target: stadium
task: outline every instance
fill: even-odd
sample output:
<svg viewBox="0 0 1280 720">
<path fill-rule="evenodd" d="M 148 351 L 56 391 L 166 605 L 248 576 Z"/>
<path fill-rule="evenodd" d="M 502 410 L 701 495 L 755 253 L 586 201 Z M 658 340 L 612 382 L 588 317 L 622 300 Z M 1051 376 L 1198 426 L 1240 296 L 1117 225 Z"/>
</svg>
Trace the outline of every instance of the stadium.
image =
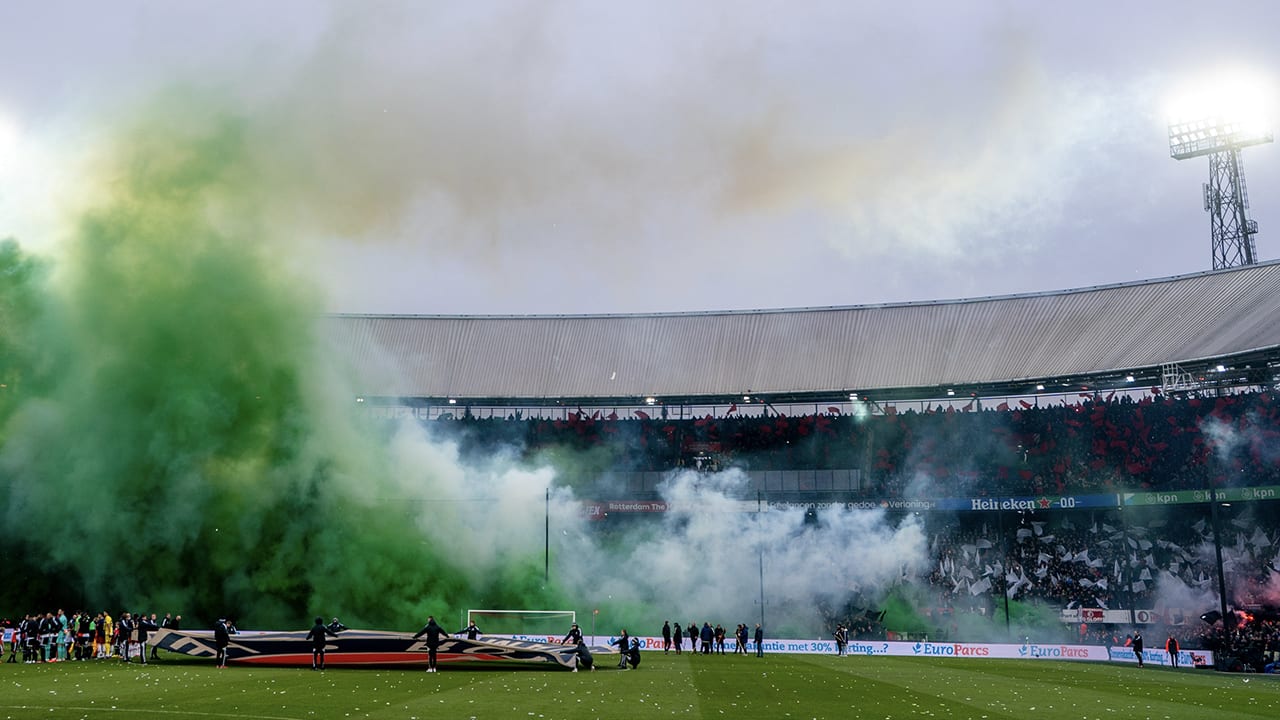
<svg viewBox="0 0 1280 720">
<path fill-rule="evenodd" d="M 1102 23 L 1079 7 L 1012 5 L 469 3 L 170 4 L 126 0 L 123 6 L 31 4 L 8 13 L 14 67 L 0 91 L 0 608 L 7 680 L 0 717 L 278 720 L 468 718 L 1103 718 L 1271 718 L 1280 710 L 1280 323 L 1280 261 L 1258 262 L 1240 151 L 1273 141 L 1266 105 L 1280 85 L 1222 61 L 1277 66 L 1270 8 L 1252 6 L 1218 44 L 1184 14 L 1111 4 Z M 1179 240 L 1197 217 L 1171 161 L 1208 158 L 1211 272 Z M 1158 119 L 1158 95 L 1192 90 L 1202 69 L 1213 91 Z M 1252 176 L 1256 197 L 1272 196 L 1280 178 L 1266 165 Z"/>
<path fill-rule="evenodd" d="M 594 464 L 564 476 L 602 534 L 633 532 L 676 508 L 663 485 L 680 473 L 711 477 L 731 470 L 742 477 L 726 494 L 747 514 L 767 509 L 801 510 L 809 527 L 821 528 L 824 509 L 883 509 L 891 518 L 922 517 L 930 541 L 928 564 L 915 579 L 923 588 L 885 592 L 853 586 L 818 596 L 823 625 L 856 628 L 863 639 L 1021 639 L 1031 626 L 1041 636 L 1116 645 L 1135 628 L 1219 653 L 1221 668 L 1258 669 L 1274 661 L 1277 594 L 1275 511 L 1280 409 L 1274 404 L 1280 344 L 1280 263 L 1076 290 L 943 302 L 746 312 L 597 316 L 338 316 L 327 319 L 327 334 L 356 370 L 359 412 L 373 419 L 412 418 L 480 456 L 508 444 L 531 458 L 556 447 L 592 454 Z M 763 558 L 757 615 L 766 602 Z"/>
<path fill-rule="evenodd" d="M 1152 652 L 1169 636 L 1223 669 L 1260 671 L 1275 662 L 1277 461 L 1280 262 L 1066 291 L 940 302 L 742 312 L 565 316 L 323 316 L 318 323 L 269 280 L 247 285 L 257 315 L 223 313 L 222 276 L 192 270 L 175 299 L 164 299 L 170 282 L 116 300 L 99 341 L 110 362 L 76 352 L 46 370 L 26 348 L 84 345 L 44 330 L 69 323 L 19 324 L 40 342 L 15 343 L 6 383 L 6 507 L 23 521 L 4 541 L 6 564 L 18 581 L 2 588 L 8 606 L 134 606 L 177 611 L 197 630 L 227 616 L 262 631 L 287 628 L 316 613 L 339 614 L 353 627 L 402 631 L 432 613 L 459 629 L 472 611 L 489 633 L 559 639 L 569 616 L 605 644 L 624 626 L 650 643 L 663 622 L 763 626 L 769 639 L 825 653 L 838 627 L 855 649 L 995 642 L 1011 652 L 1077 647 L 1122 653 L 1134 631 L 1150 635 Z M 79 527 L 58 521 L 67 504 L 123 521 Z M 32 263 L 13 245 L 4 259 L 13 277 L 35 277 Z M 72 453 L 26 451 L 66 435 L 80 438 Z M 155 362 L 176 334 L 191 350 L 171 362 Z M 539 625 L 527 614 L 482 614 L 487 610 L 563 611 Z M 97 417 L 118 417 L 136 438 L 125 443 Z M 33 282 L 9 290 L 38 308 L 39 286 Z M 168 245 L 143 238 L 140 252 L 167 257 Z M 262 275 L 251 257 L 236 272 Z M 47 299 L 43 317 L 67 312 Z"/>
</svg>

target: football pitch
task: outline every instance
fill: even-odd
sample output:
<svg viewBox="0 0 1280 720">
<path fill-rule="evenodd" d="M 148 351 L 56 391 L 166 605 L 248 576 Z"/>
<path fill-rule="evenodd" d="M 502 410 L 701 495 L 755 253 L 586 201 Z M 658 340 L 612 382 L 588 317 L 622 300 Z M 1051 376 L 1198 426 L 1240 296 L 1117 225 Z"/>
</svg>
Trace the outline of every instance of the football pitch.
<svg viewBox="0 0 1280 720">
<path fill-rule="evenodd" d="M 579 673 L 508 666 L 443 666 L 436 675 L 409 669 L 275 669 L 232 667 L 224 670 L 176 656 L 144 666 L 103 661 L 41 665 L 3 664 L 0 718 L 208 720 L 308 720 L 318 718 L 434 719 L 595 718 L 634 720 L 649 718 L 935 718 L 1212 719 L 1280 717 L 1280 681 L 1269 676 L 1221 674 L 1203 670 L 1139 669 L 1133 665 L 1039 661 L 785 655 L 757 657 L 645 654 L 640 668 L 624 672 L 608 667 Z"/>
</svg>

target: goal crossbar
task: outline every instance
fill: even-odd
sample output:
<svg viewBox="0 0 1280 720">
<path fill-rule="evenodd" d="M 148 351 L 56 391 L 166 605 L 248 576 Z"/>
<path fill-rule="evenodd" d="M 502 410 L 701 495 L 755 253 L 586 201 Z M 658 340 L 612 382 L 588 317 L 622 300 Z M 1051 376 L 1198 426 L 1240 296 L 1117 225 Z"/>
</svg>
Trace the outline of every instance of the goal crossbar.
<svg viewBox="0 0 1280 720">
<path fill-rule="evenodd" d="M 570 610 L 530 610 L 508 609 L 467 609 L 467 621 L 470 622 L 478 617 L 508 617 L 514 619 L 528 618 L 547 619 L 557 617 L 569 619 L 570 623 L 576 623 L 576 611 Z"/>
</svg>

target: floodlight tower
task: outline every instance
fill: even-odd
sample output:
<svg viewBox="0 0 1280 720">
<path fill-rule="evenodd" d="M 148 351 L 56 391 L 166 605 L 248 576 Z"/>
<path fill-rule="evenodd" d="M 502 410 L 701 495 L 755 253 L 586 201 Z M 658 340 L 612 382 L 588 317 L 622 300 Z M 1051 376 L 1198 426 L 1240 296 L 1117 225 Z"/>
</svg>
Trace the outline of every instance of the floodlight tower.
<svg viewBox="0 0 1280 720">
<path fill-rule="evenodd" d="M 1199 120 L 1173 123 L 1169 126 L 1170 155 L 1178 160 L 1209 155 L 1209 182 L 1203 185 L 1204 208 L 1211 216 L 1211 245 L 1213 270 L 1255 264 L 1257 260 L 1253 237 L 1257 232 L 1257 223 L 1248 216 L 1249 207 L 1241 154 L 1243 147 L 1273 142 L 1272 131 L 1221 116 L 1213 116 Z"/>
</svg>

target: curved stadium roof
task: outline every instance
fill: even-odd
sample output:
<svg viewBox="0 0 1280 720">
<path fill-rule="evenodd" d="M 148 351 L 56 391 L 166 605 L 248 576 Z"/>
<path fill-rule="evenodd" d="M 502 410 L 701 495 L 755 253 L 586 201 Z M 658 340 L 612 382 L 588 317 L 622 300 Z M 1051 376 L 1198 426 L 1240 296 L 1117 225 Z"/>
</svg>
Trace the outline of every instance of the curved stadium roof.
<svg viewBox="0 0 1280 720">
<path fill-rule="evenodd" d="M 1280 347 L 1280 261 L 1234 269 L 1065 291 L 947 301 L 777 310 L 652 314 L 525 316 L 422 316 L 336 315 L 326 318 L 328 334 L 355 369 L 359 393 L 380 397 L 484 399 L 544 403 L 558 400 L 632 402 L 647 396 L 688 399 L 747 394 L 797 399 L 842 393 L 915 392 L 931 397 L 946 387 L 1023 387 L 1039 379 L 1101 377 L 1157 368 L 1164 363 L 1202 363 L 1220 358 L 1270 358 Z"/>
</svg>

